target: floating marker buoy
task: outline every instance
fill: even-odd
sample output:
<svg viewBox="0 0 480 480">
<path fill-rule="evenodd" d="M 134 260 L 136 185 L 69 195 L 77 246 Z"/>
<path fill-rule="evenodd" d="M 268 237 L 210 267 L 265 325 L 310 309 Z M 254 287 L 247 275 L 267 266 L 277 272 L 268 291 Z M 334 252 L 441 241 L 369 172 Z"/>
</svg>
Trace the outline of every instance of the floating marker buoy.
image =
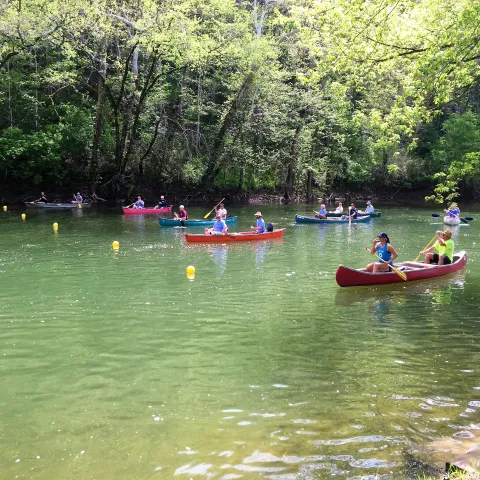
<svg viewBox="0 0 480 480">
<path fill-rule="evenodd" d="M 193 275 L 194 277 L 195 273 L 195 267 L 193 266 L 188 266 L 186 269 L 187 276 L 189 275 Z"/>
<path fill-rule="evenodd" d="M 53 223 L 53 229 L 55 233 L 58 231 L 58 223 L 54 222 L 56 223 Z"/>
<path fill-rule="evenodd" d="M 190 280 L 194 280 L 195 279 L 195 275 L 193 274 L 187 274 L 187 278 Z"/>
<path fill-rule="evenodd" d="M 3 207 L 3 211 L 6 212 L 7 211 L 7 207 L 5 204 Z"/>
<path fill-rule="evenodd" d="M 22 220 L 26 220 L 26 215 L 27 214 L 23 213 L 21 215 Z"/>
<path fill-rule="evenodd" d="M 119 243 L 118 241 L 114 241 L 113 240 L 112 245 L 113 250 L 118 250 L 119 248 Z"/>
</svg>

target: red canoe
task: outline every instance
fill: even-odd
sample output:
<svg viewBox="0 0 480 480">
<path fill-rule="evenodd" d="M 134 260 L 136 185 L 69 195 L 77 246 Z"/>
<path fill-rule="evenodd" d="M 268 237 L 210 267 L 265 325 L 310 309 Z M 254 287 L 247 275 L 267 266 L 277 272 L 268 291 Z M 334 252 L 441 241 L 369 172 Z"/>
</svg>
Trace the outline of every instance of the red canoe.
<svg viewBox="0 0 480 480">
<path fill-rule="evenodd" d="M 172 206 L 167 206 L 169 207 L 157 208 L 159 209 L 150 208 L 136 209 L 123 207 L 123 213 L 127 215 L 151 214 L 158 215 L 156 214 L 168 213 L 172 211 Z"/>
<path fill-rule="evenodd" d="M 186 241 L 192 243 L 223 243 L 245 241 L 253 241 L 274 239 L 283 237 L 285 229 L 284 228 L 275 230 L 273 232 L 257 233 L 248 232 L 228 233 L 224 235 L 189 234 L 185 234 Z"/>
<path fill-rule="evenodd" d="M 405 273 L 407 277 L 407 281 L 417 281 L 451 274 L 461 270 L 466 266 L 467 260 L 467 256 L 465 250 L 454 254 L 454 262 L 449 265 L 437 266 L 439 265 L 426 265 L 422 262 L 406 262 L 395 264 L 395 266 Z M 403 283 L 404 281 L 399 275 L 394 272 L 376 273 L 365 272 L 365 269 L 355 269 L 341 265 L 337 268 L 336 277 L 337 284 L 342 287 L 360 286 L 379 285 L 397 283 Z"/>
</svg>

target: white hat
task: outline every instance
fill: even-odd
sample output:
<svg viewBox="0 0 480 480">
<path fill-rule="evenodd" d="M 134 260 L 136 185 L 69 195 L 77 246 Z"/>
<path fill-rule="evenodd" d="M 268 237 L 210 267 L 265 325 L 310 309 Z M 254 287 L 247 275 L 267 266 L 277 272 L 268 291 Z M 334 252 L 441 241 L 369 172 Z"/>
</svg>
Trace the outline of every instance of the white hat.
<svg viewBox="0 0 480 480">
<path fill-rule="evenodd" d="M 181 209 L 184 208 L 183 204 L 182 206 L 181 204 L 179 208 Z"/>
<path fill-rule="evenodd" d="M 255 213 L 255 216 L 260 216 L 261 217 L 262 216 L 261 211 L 260 213 L 259 211 Z"/>
<path fill-rule="evenodd" d="M 366 203 L 367 205 L 371 204 L 371 202 L 369 199 Z"/>
</svg>

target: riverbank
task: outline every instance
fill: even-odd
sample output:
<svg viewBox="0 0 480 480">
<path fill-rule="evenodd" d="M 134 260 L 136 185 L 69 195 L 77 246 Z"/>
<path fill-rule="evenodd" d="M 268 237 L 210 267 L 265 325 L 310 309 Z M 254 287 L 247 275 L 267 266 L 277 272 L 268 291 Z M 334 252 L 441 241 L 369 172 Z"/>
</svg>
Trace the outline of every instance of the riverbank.
<svg viewBox="0 0 480 480">
<path fill-rule="evenodd" d="M 131 196 L 120 196 L 115 200 L 103 198 L 101 194 L 94 196 L 84 195 L 86 201 L 113 206 L 130 204 L 140 195 L 148 205 L 153 205 L 159 201 L 161 195 L 165 195 L 169 203 L 176 205 L 182 204 L 193 206 L 213 204 L 224 198 L 225 203 L 243 205 L 258 205 L 322 203 L 334 204 L 339 201 L 349 203 L 353 202 L 358 203 L 369 200 L 374 203 L 414 205 L 425 205 L 425 197 L 432 192 L 427 190 L 382 192 L 360 191 L 356 192 L 346 191 L 334 191 L 309 201 L 306 197 L 300 195 L 287 202 L 281 192 L 228 192 L 221 191 L 212 194 L 201 192 L 173 191 L 173 192 L 140 188 L 132 191 Z M 36 192 L 29 191 L 25 195 L 11 194 L 5 191 L 1 198 L 2 205 L 18 205 L 35 200 L 40 197 L 40 190 Z M 63 190 L 54 191 L 44 190 L 49 201 L 56 203 L 67 202 L 72 199 L 73 194 Z"/>
</svg>

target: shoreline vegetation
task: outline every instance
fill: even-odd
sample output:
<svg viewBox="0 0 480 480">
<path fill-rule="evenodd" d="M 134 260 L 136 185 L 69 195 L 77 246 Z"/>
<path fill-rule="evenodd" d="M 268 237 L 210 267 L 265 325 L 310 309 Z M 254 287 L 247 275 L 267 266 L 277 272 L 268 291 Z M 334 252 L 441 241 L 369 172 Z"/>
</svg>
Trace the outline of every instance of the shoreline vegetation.
<svg viewBox="0 0 480 480">
<path fill-rule="evenodd" d="M 426 191 L 425 195 L 441 203 L 457 198 L 480 198 L 480 77 L 478 73 L 478 34 L 479 2 L 460 0 L 447 7 L 439 0 L 422 0 L 417 2 L 368 0 L 354 5 L 346 0 L 321 2 L 292 0 L 224 0 L 147 2 L 136 4 L 50 0 L 22 3 L 7 0 L 0 15 L 0 196 L 8 201 L 29 192 L 81 192 L 114 202 L 146 191 L 181 192 L 230 192 L 241 197 L 249 192 L 279 192 L 287 203 L 299 198 L 313 201 L 330 191 Z"/>
<path fill-rule="evenodd" d="M 125 205 L 136 199 L 139 194 L 145 202 L 154 204 L 158 202 L 160 195 L 165 195 L 170 204 L 203 205 L 208 205 L 221 197 L 225 197 L 225 203 L 232 205 L 259 205 L 316 204 L 325 203 L 330 206 L 338 204 L 339 201 L 345 204 L 345 202 L 365 203 L 368 199 L 375 203 L 384 203 L 400 204 L 407 203 L 425 206 L 425 199 L 426 191 L 384 193 L 360 192 L 333 192 L 329 194 L 309 199 L 305 197 L 295 197 L 287 201 L 281 192 L 274 193 L 268 192 L 234 193 L 222 192 L 218 194 L 191 192 L 155 192 L 139 189 L 129 197 L 119 198 L 115 200 L 98 197 L 94 198 L 87 196 L 83 200 L 100 205 Z M 19 205 L 35 200 L 39 196 L 34 194 L 22 196 L 18 195 L 11 195 L 7 193 L 1 200 L 2 204 Z M 67 202 L 71 201 L 72 196 L 67 193 L 51 193 L 45 192 L 47 197 L 52 202 Z"/>
</svg>

